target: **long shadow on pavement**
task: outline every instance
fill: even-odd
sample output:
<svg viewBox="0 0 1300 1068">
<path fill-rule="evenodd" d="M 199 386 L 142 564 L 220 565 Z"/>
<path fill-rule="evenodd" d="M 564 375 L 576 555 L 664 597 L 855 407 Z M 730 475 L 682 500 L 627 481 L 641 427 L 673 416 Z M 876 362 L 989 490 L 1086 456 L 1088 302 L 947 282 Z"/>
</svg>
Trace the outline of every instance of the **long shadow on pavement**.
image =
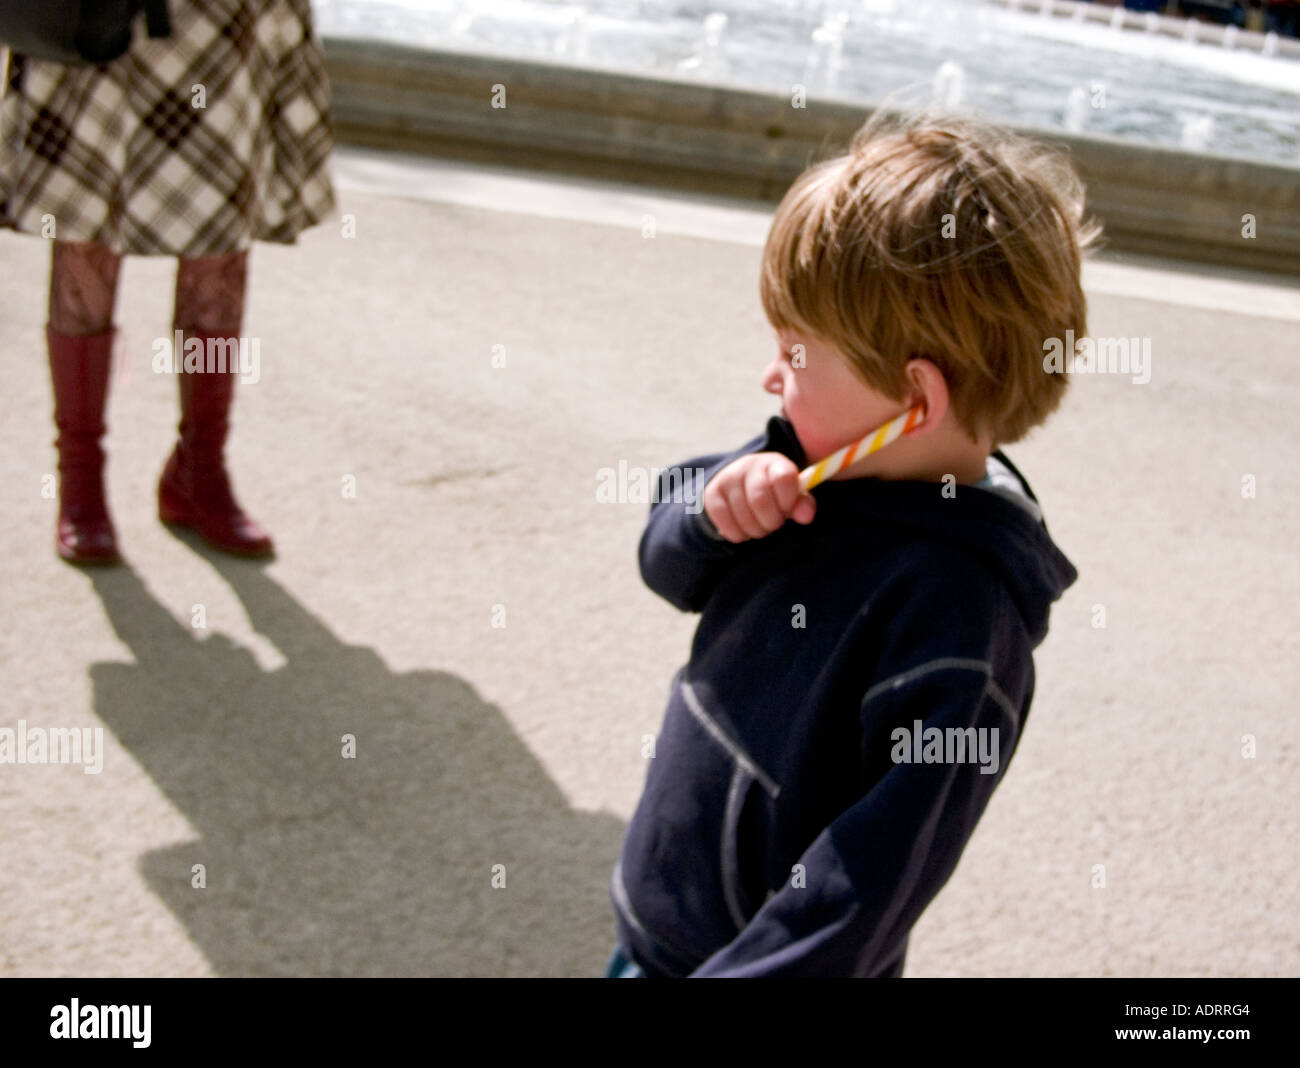
<svg viewBox="0 0 1300 1068">
<path fill-rule="evenodd" d="M 613 925 L 606 887 L 624 828 L 616 816 L 575 812 L 502 715 L 461 678 L 439 671 L 391 672 L 371 648 L 344 645 L 256 564 L 207 556 L 241 599 L 255 628 L 276 644 L 288 663 L 269 672 L 220 632 L 200 641 L 151 596 L 136 573 L 125 567 L 94 572 L 91 577 L 114 629 L 133 652 L 137 664 L 99 663 L 90 668 L 96 713 L 196 830 L 198 840 L 145 855 L 139 862 L 148 884 L 182 922 L 219 975 L 599 975 L 612 945 Z M 342 756 L 346 734 L 355 736 L 355 759 Z M 194 865 L 204 865 L 206 888 L 195 888 Z"/>
</svg>

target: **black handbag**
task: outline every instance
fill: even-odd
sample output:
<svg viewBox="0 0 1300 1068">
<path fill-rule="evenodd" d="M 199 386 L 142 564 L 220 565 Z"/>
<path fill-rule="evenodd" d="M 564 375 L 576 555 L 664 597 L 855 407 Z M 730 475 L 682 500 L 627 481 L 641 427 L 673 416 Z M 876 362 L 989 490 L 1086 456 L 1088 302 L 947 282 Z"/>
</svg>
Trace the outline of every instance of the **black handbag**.
<svg viewBox="0 0 1300 1068">
<path fill-rule="evenodd" d="M 131 47 L 133 20 L 142 9 L 145 13 L 149 37 L 168 37 L 171 31 L 166 0 L 0 0 L 0 44 L 7 44 L 14 52 L 35 58 L 70 64 L 104 64 L 119 57 Z"/>
</svg>

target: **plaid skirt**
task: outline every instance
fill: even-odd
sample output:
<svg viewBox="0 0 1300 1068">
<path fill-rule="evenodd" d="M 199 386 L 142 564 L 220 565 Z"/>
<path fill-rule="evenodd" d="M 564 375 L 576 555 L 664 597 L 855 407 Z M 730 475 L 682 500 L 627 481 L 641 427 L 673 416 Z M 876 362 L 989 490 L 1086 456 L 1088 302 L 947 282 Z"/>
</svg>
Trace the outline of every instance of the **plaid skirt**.
<svg viewBox="0 0 1300 1068">
<path fill-rule="evenodd" d="M 333 140 L 323 53 L 313 28 L 310 0 L 170 0 L 172 36 L 150 40 L 138 18 L 131 49 L 117 60 L 100 66 L 68 66 L 12 53 L 0 108 L 0 227 L 60 240 L 101 243 L 122 254 L 196 257 L 242 251 L 255 240 L 286 243 L 334 211 L 334 194 L 327 163 Z"/>
</svg>

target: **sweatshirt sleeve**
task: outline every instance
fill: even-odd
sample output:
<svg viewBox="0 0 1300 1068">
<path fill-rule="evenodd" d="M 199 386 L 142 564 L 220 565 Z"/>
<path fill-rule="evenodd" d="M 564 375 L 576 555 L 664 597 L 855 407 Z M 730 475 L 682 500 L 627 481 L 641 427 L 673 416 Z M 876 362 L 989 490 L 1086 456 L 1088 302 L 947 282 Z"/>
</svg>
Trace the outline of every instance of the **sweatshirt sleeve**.
<svg viewBox="0 0 1300 1068">
<path fill-rule="evenodd" d="M 730 463 L 747 454 L 769 451 L 782 452 L 802 467 L 803 455 L 787 421 L 773 416 L 765 432 L 734 452 L 701 457 L 664 471 L 638 551 L 641 575 L 648 587 L 682 611 L 699 612 L 729 564 L 741 553 L 752 547 L 753 542 L 731 543 L 721 536 L 703 511 L 702 494 L 709 481 Z"/>
<path fill-rule="evenodd" d="M 1021 713 L 993 679 L 989 664 L 977 658 L 944 656 L 918 664 L 875 685 L 863 700 L 864 762 L 878 767 L 867 792 L 817 836 L 785 879 L 735 938 L 696 969 L 695 977 L 776 977 L 878 975 L 899 955 L 909 931 L 951 875 L 1017 743 Z M 975 728 L 976 733 L 961 731 L 967 750 L 964 761 L 954 760 L 955 750 L 945 749 L 935 762 L 918 761 L 932 727 L 945 739 L 949 728 Z"/>
</svg>

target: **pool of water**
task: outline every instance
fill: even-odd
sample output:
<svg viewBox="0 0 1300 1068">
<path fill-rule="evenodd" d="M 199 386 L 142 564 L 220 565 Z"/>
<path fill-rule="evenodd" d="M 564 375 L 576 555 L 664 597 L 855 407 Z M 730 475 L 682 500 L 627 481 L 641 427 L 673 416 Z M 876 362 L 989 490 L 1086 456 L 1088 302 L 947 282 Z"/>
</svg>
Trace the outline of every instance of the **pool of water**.
<svg viewBox="0 0 1300 1068">
<path fill-rule="evenodd" d="M 546 0 L 316 0 L 319 30 L 326 36 L 377 38 L 443 50 L 500 54 L 736 85 L 788 94 L 799 84 L 812 96 L 874 104 L 885 98 L 916 105 L 936 98 L 1018 125 L 1105 135 L 1151 144 L 1300 167 L 1300 60 L 1289 57 L 1067 19 L 975 0 L 598 0 L 580 4 Z"/>
</svg>

